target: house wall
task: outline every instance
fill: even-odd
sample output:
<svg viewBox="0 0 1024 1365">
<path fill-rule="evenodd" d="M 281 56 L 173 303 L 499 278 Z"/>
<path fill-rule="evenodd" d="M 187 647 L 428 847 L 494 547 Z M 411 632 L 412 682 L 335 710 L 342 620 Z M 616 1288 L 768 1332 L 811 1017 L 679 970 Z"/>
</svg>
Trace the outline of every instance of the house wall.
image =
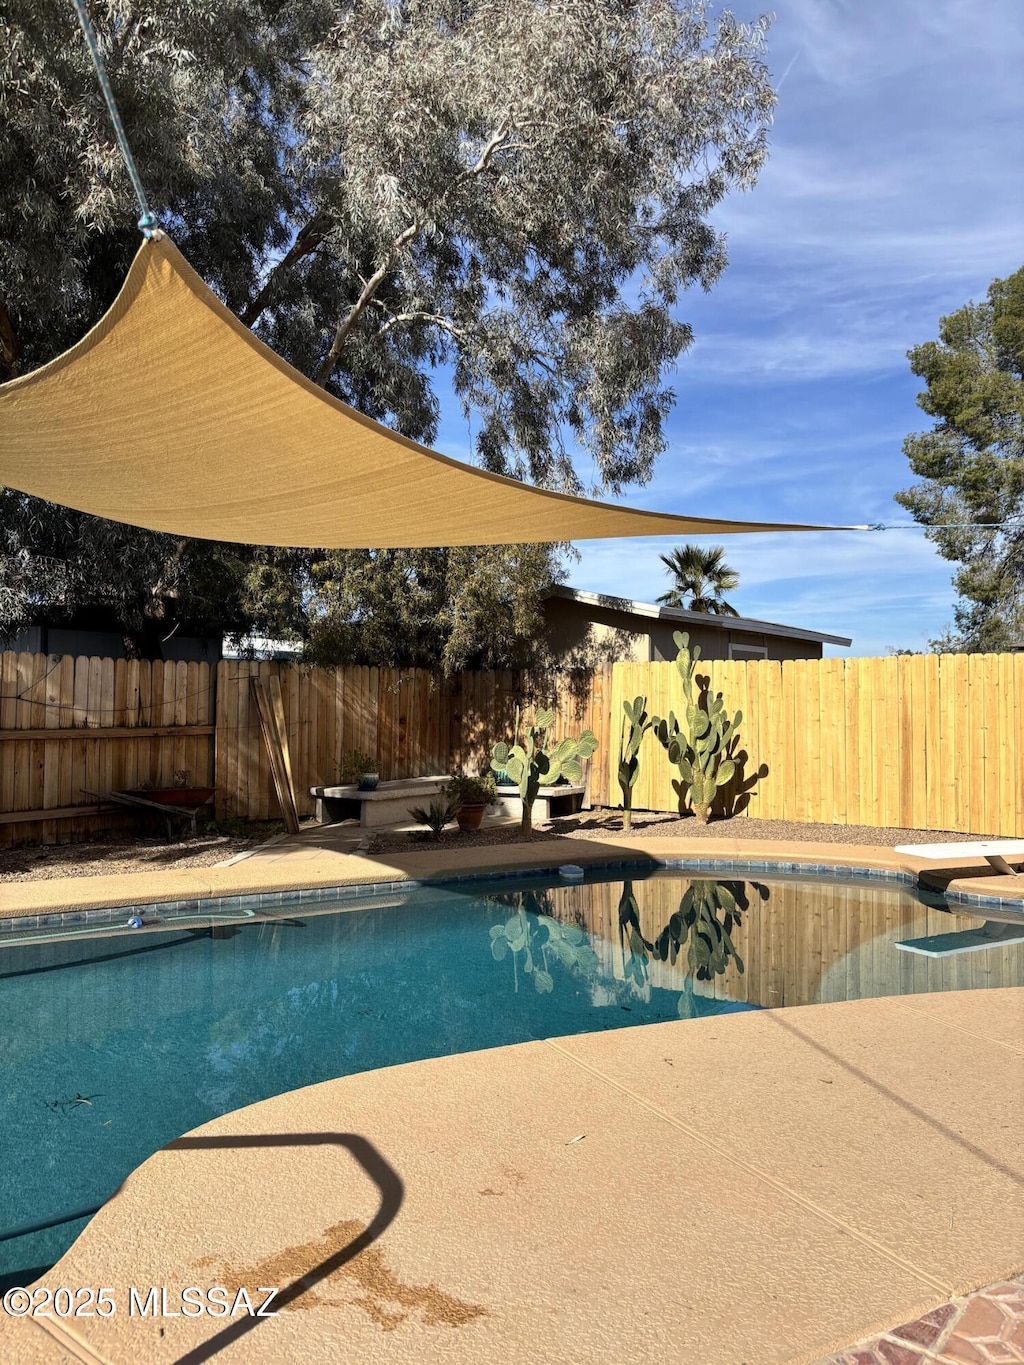
<svg viewBox="0 0 1024 1365">
<path fill-rule="evenodd" d="M 650 638 L 646 631 L 637 629 L 638 619 L 628 613 L 595 608 L 580 609 L 584 605 L 564 598 L 552 597 L 543 603 L 546 630 L 550 651 L 556 659 L 563 660 L 572 655 L 596 655 L 603 661 L 649 662 L 650 658 Z"/>
<path fill-rule="evenodd" d="M 632 662 L 673 661 L 677 652 L 672 636 L 678 629 L 689 633 L 691 647 L 699 646 L 704 659 L 729 659 L 731 642 L 740 647 L 761 647 L 767 650 L 766 658 L 772 660 L 820 659 L 823 655 L 821 642 L 763 633 L 730 630 L 724 617 L 722 626 L 665 621 L 637 616 L 627 611 L 584 603 L 561 597 L 550 597 L 543 605 L 551 653 L 560 658 L 577 650 L 597 647 L 607 649 L 609 645 L 621 645 L 621 650 L 612 656 L 606 652 L 603 657 Z"/>
<path fill-rule="evenodd" d="M 32 626 L 10 637 L 0 635 L 0 651 L 25 652 L 77 657 L 84 656 L 113 659 L 126 659 L 123 636 L 115 632 L 74 627 Z M 220 637 L 204 638 L 181 635 L 172 635 L 161 644 L 163 661 L 174 662 L 218 663 L 222 656 L 222 641 Z"/>
</svg>

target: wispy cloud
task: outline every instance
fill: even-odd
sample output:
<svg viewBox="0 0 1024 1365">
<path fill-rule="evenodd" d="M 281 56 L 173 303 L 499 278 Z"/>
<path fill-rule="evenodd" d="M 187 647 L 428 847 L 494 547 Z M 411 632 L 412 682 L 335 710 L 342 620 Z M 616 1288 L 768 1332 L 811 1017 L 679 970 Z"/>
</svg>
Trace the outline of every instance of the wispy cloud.
<svg viewBox="0 0 1024 1365">
<path fill-rule="evenodd" d="M 907 519 L 891 496 L 913 480 L 900 447 L 905 435 L 929 425 L 914 400 L 922 384 L 910 372 L 905 352 L 936 334 L 939 319 L 1024 263 L 1024 81 L 1024 34 L 1018 0 L 785 0 L 769 39 L 781 91 L 769 162 L 752 192 L 728 197 L 715 216 L 729 244 L 730 266 L 711 292 L 687 294 L 680 309 L 697 337 L 672 378 L 679 399 L 668 424 L 669 447 L 651 483 L 628 500 L 642 506 L 722 517 L 835 523 Z M 923 649 L 952 617 L 951 571 L 919 530 L 854 536 L 738 537 L 727 542 L 728 557 L 742 573 L 738 604 L 746 613 L 854 637 L 855 653 L 883 652 L 888 644 Z M 579 586 L 651 599 L 665 587 L 658 552 L 675 543 L 586 544 L 570 576 Z M 731 0 L 739 19 L 755 19 L 760 0 Z"/>
</svg>

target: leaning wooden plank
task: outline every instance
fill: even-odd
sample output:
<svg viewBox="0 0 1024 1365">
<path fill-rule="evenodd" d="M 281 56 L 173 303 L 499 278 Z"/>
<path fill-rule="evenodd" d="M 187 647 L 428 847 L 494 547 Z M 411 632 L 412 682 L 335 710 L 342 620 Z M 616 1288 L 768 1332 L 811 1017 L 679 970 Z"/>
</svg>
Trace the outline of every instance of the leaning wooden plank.
<svg viewBox="0 0 1024 1365">
<path fill-rule="evenodd" d="M 250 691 L 256 703 L 260 726 L 270 765 L 279 805 L 289 833 L 297 833 L 299 826 L 294 808 L 289 798 L 289 790 L 280 747 L 277 741 L 276 726 L 266 687 L 261 679 L 253 676 L 250 680 Z"/>
<path fill-rule="evenodd" d="M 288 799 L 296 827 L 298 829 L 299 820 L 288 738 L 287 722 L 279 674 L 273 673 L 269 680 L 269 696 L 286 786 Z"/>
<path fill-rule="evenodd" d="M 254 757 L 256 761 L 250 764 L 250 771 L 259 775 L 263 760 L 270 769 L 271 782 L 275 790 L 281 816 L 288 827 L 290 814 L 283 772 L 280 766 L 265 681 L 257 672 L 249 677 L 250 714 L 255 709 L 255 719 L 263 742 Z M 256 819 L 264 814 L 261 808 L 263 802 L 257 802 Z"/>
</svg>

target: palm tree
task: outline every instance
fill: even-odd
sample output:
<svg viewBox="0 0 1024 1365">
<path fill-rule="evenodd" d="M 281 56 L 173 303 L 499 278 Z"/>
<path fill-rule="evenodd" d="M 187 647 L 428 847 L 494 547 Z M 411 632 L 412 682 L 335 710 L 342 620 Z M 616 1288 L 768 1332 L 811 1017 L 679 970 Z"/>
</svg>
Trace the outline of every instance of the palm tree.
<svg viewBox="0 0 1024 1365">
<path fill-rule="evenodd" d="M 724 599 L 723 594 L 736 588 L 739 583 L 739 575 L 724 562 L 725 549 L 721 546 L 703 547 L 694 543 L 689 543 L 660 558 L 674 579 L 672 589 L 657 598 L 658 602 L 672 607 L 701 612 L 738 616 L 736 610 Z"/>
</svg>

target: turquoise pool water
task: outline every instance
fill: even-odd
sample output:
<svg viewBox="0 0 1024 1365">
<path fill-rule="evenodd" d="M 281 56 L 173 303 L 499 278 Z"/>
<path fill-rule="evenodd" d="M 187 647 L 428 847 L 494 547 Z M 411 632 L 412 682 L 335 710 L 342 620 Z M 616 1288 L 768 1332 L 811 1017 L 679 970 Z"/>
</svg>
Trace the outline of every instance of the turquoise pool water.
<svg viewBox="0 0 1024 1365">
<path fill-rule="evenodd" d="M 329 1078 L 409 1061 L 540 1038 L 819 999 L 1024 982 L 1024 948 L 1004 943 L 949 959 L 930 959 L 895 948 L 899 940 L 977 927 L 977 918 L 943 913 L 904 888 L 875 883 L 763 878 L 751 883 L 670 872 L 625 882 L 621 874 L 571 886 L 541 878 L 427 888 L 242 924 L 194 923 L 0 947 L 0 1233 L 100 1204 L 135 1166 L 173 1137 L 215 1116 L 274 1094 Z M 0 1277 L 13 1284 L 57 1259 L 83 1227 L 82 1219 L 0 1243 Z"/>
</svg>

